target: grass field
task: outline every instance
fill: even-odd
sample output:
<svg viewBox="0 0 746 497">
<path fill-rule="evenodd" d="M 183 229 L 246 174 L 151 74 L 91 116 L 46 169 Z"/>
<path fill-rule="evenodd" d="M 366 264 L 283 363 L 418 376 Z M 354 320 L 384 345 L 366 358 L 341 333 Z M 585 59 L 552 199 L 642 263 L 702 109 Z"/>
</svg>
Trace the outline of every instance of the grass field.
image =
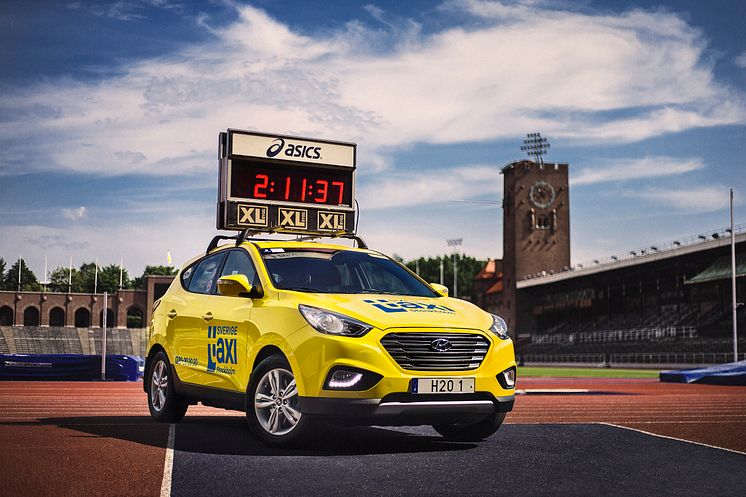
<svg viewBox="0 0 746 497">
<path fill-rule="evenodd" d="M 659 370 L 618 369 L 596 368 L 551 367 L 550 367 L 518 367 L 518 377 L 584 377 L 607 378 L 658 378 Z"/>
</svg>

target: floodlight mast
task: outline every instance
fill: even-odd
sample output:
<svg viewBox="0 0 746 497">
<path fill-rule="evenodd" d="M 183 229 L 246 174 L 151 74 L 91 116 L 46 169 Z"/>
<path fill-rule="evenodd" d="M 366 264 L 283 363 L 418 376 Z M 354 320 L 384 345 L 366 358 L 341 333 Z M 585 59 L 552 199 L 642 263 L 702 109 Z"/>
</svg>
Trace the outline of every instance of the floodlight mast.
<svg viewBox="0 0 746 497">
<path fill-rule="evenodd" d="M 543 166 L 544 164 L 543 158 L 550 146 L 546 138 L 541 137 L 540 133 L 528 133 L 526 139 L 524 139 L 524 145 L 520 147 L 522 151 L 526 151 L 529 156 L 534 158 L 534 161 Z"/>
<path fill-rule="evenodd" d="M 456 239 L 448 239 L 446 244 L 450 247 L 454 247 L 453 260 L 454 273 L 453 276 L 453 297 L 456 298 L 457 296 L 457 279 L 458 275 L 457 262 L 457 247 L 462 245 L 463 240 L 461 237 Z"/>
<path fill-rule="evenodd" d="M 737 288 L 736 283 L 737 273 L 735 245 L 734 216 L 733 212 L 734 202 L 734 191 L 732 187 L 729 192 L 730 216 L 731 253 L 731 263 L 732 303 L 732 317 L 733 339 L 733 361 L 738 363 L 738 345 L 737 341 L 738 337 L 737 324 L 737 310 L 739 305 L 737 301 Z"/>
</svg>

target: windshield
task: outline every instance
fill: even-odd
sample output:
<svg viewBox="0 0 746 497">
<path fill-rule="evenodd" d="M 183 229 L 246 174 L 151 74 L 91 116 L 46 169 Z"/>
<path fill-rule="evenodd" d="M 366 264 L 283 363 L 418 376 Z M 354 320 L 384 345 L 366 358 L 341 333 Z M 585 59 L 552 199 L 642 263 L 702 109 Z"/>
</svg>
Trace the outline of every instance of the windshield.
<svg viewBox="0 0 746 497">
<path fill-rule="evenodd" d="M 303 248 L 273 248 L 260 250 L 265 265 L 275 287 L 282 289 L 321 293 L 356 294 L 388 294 L 409 296 L 438 297 L 430 288 L 394 261 L 382 255 L 346 250 Z"/>
</svg>

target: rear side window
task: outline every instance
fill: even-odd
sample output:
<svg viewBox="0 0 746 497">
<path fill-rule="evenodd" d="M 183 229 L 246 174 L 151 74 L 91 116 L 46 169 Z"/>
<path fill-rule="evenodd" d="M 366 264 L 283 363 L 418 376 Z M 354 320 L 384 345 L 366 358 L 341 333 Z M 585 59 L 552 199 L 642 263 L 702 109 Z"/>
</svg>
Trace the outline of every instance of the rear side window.
<svg viewBox="0 0 746 497">
<path fill-rule="evenodd" d="M 217 273 L 225 257 L 225 251 L 208 257 L 202 260 L 195 268 L 187 289 L 191 292 L 208 294 L 213 292 Z"/>
<path fill-rule="evenodd" d="M 250 284 L 257 287 L 256 274 L 255 269 L 247 253 L 242 249 L 230 251 L 225 264 L 221 273 L 221 277 L 240 274 L 245 275 Z"/>
</svg>

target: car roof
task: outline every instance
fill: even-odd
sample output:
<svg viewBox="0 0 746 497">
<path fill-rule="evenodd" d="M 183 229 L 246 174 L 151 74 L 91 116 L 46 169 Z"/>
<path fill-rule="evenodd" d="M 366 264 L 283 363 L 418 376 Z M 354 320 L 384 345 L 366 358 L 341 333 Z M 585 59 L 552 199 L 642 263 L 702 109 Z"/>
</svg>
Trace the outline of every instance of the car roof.
<svg viewBox="0 0 746 497">
<path fill-rule="evenodd" d="M 282 248 L 286 249 L 290 248 L 301 249 L 321 249 L 344 250 L 358 251 L 368 253 L 373 251 L 366 249 L 358 248 L 345 245 L 307 241 L 282 240 L 274 241 L 254 241 L 248 240 L 242 245 L 253 244 L 260 249 Z"/>
<path fill-rule="evenodd" d="M 358 248 L 349 246 L 311 241 L 281 240 L 274 240 L 270 241 L 266 240 L 254 240 L 248 239 L 238 246 L 247 248 L 251 245 L 255 245 L 259 249 L 283 248 L 284 249 L 294 248 L 301 249 L 319 249 L 346 250 L 367 253 L 381 254 L 374 250 Z M 222 251 L 236 247 L 235 243 L 226 243 L 215 248 L 208 253 L 215 254 Z M 207 255 L 203 253 L 195 256 L 183 264 L 181 268 L 185 268 Z"/>
</svg>

